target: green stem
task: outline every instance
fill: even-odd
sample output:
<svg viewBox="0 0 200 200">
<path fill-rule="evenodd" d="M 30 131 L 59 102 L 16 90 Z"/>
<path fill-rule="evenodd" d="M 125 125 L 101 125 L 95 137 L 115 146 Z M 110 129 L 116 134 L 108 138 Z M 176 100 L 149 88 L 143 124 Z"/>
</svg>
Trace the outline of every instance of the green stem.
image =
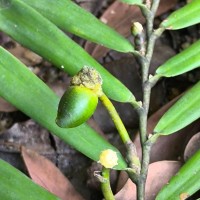
<svg viewBox="0 0 200 200">
<path fill-rule="evenodd" d="M 138 110 L 142 108 L 142 103 L 140 100 L 139 102 L 134 99 L 136 98 L 131 98 L 129 102 L 134 108 L 134 109 Z"/>
<path fill-rule="evenodd" d="M 163 76 L 159 75 L 156 74 L 156 75 L 150 77 L 149 79 L 149 83 L 151 87 L 151 88 L 155 86 L 154 85 L 159 81 L 159 79 Z"/>
<path fill-rule="evenodd" d="M 115 108 L 112 103 L 105 94 L 101 94 L 103 95 L 98 98 L 102 101 L 102 102 L 105 107 L 108 111 L 117 129 L 122 140 L 124 144 L 128 144 L 127 143 L 131 142 L 131 140 L 127 131 L 124 125 Z"/>
<path fill-rule="evenodd" d="M 128 133 L 124 125 L 115 108 L 112 103 L 105 94 L 103 94 L 99 97 L 105 107 L 108 111 L 116 127 L 123 142 L 124 143 L 127 150 L 127 159 L 129 166 L 132 170 L 129 171 L 130 174 L 132 174 L 132 176 L 130 176 L 135 178 L 131 178 L 133 181 L 134 183 L 136 179 L 135 177 L 140 173 L 140 161 L 137 155 L 137 153 L 135 145 L 130 138 Z M 136 102 L 133 98 L 132 101 L 130 100 L 134 107 L 138 109 L 139 108 L 141 107 L 140 103 Z"/>
<path fill-rule="evenodd" d="M 103 181 L 101 183 L 101 189 L 104 196 L 105 200 L 115 200 L 114 196 L 111 189 L 110 182 L 110 169 L 103 167 L 102 169 L 102 173 Z"/>
</svg>

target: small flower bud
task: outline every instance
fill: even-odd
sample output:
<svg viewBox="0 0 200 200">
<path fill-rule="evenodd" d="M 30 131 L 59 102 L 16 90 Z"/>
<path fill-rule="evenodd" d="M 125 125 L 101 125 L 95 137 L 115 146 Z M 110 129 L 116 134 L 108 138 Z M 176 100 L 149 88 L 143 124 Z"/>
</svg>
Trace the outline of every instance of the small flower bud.
<svg viewBox="0 0 200 200">
<path fill-rule="evenodd" d="M 138 22 L 134 22 L 132 25 L 131 31 L 134 37 L 135 36 L 142 34 L 143 30 L 143 26 Z"/>
<path fill-rule="evenodd" d="M 99 163 L 105 167 L 106 168 L 112 168 L 118 164 L 118 160 L 117 153 L 114 151 L 110 149 L 109 149 L 102 151 L 100 155 Z"/>
</svg>

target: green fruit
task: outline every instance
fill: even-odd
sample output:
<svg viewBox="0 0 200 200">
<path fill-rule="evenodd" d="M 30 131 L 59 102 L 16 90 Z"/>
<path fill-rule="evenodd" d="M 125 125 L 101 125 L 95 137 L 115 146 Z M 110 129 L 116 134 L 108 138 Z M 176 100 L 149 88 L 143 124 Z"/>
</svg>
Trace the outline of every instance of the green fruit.
<svg viewBox="0 0 200 200">
<path fill-rule="evenodd" d="M 70 86 L 68 90 L 65 92 L 60 101 L 58 108 L 58 112 L 56 122 L 59 127 L 66 128 L 72 128 L 80 125 L 89 119 L 93 114 L 96 108 L 98 101 L 98 96 L 91 90 L 87 88 L 80 86 Z"/>
</svg>

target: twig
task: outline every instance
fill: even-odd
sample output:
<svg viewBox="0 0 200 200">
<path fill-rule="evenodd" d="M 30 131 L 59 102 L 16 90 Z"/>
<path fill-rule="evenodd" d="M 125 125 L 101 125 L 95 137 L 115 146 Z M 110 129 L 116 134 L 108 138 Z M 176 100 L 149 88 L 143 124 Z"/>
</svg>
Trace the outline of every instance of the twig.
<svg viewBox="0 0 200 200">
<path fill-rule="evenodd" d="M 143 145 L 142 158 L 142 164 L 141 173 L 138 181 L 137 188 L 137 199 L 140 200 L 144 200 L 145 198 L 145 186 L 148 170 L 149 163 L 150 159 L 150 153 L 151 145 Z"/>
<path fill-rule="evenodd" d="M 153 15 L 154 17 L 156 13 L 160 2 L 160 0 L 153 0 L 151 7 L 151 11 Z"/>
<path fill-rule="evenodd" d="M 105 200 L 115 200 L 114 196 L 111 189 L 110 182 L 110 169 L 103 167 L 102 170 L 102 176 L 103 178 L 101 182 L 101 189 L 104 196 Z"/>
<path fill-rule="evenodd" d="M 140 173 L 140 161 L 137 155 L 136 148 L 134 144 L 130 138 L 128 133 L 124 125 L 115 108 L 112 103 L 105 94 L 102 94 L 99 98 L 102 102 L 105 107 L 108 111 L 116 127 L 123 142 L 124 143 L 127 150 L 127 158 L 129 165 L 129 166 L 132 170 L 129 171 L 129 173 L 133 173 L 132 177 L 134 177 L 133 180 L 134 182 L 135 180 L 135 175 Z M 140 105 L 134 101 L 131 102 L 137 107 L 141 106 Z M 136 103 L 133 103 L 134 102 Z"/>
<path fill-rule="evenodd" d="M 146 33 L 147 35 L 147 41 L 146 52 L 145 56 L 141 55 L 140 56 L 136 55 L 142 69 L 142 75 L 143 97 L 143 101 L 142 108 L 138 109 L 137 110 L 139 115 L 140 133 L 140 139 L 142 150 L 142 156 L 141 171 L 137 184 L 137 196 L 138 200 L 143 200 L 145 197 L 145 186 L 150 158 L 150 153 L 152 144 L 156 141 L 154 141 L 148 140 L 147 133 L 147 120 L 150 102 L 151 88 L 153 87 L 160 77 L 155 76 L 154 78 L 150 79 L 149 76 L 149 68 L 152 57 L 156 39 L 161 35 L 164 30 L 163 28 L 160 28 L 154 31 L 153 29 L 153 25 L 155 14 L 157 10 L 159 4 L 159 0 L 153 0 L 150 11 L 147 6 L 142 6 L 140 7 L 142 12 L 146 19 L 147 27 Z"/>
<path fill-rule="evenodd" d="M 129 143 L 131 140 L 127 131 L 124 125 L 115 108 L 111 102 L 105 94 L 104 94 L 98 98 L 102 101 L 102 102 L 105 107 L 108 111 L 117 129 L 122 140 L 124 144 Z"/>
</svg>

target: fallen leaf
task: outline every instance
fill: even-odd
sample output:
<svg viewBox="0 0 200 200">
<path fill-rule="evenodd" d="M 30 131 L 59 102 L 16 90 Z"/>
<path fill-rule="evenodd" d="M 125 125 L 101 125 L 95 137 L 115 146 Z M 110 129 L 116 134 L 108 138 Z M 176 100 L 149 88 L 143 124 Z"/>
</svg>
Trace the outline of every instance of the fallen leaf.
<svg viewBox="0 0 200 200">
<path fill-rule="evenodd" d="M 124 171 L 121 171 L 119 175 L 117 184 L 116 189 L 116 193 L 117 193 L 122 189 L 129 178 L 128 174 Z"/>
<path fill-rule="evenodd" d="M 2 98 L 0 96 L 0 111 L 3 112 L 12 112 L 17 110 L 14 106 L 9 103 Z"/>
<path fill-rule="evenodd" d="M 115 1 L 104 13 L 100 18 L 100 20 L 116 30 L 118 32 L 124 36 L 127 37 L 131 35 L 130 30 L 132 20 L 133 21 L 143 23 L 145 22 L 145 20 L 141 13 L 140 9 L 136 6 L 131 6 L 127 4 L 119 2 L 120 1 Z M 104 56 L 104 55 L 110 50 L 100 45 L 97 45 L 90 42 L 86 42 L 85 47 L 85 48 L 94 58 L 98 59 Z M 164 13 L 175 6 L 177 2 L 177 0 L 171 0 L 167 1 L 161 0 L 160 5 L 159 7 L 156 15 L 158 16 Z"/>
<path fill-rule="evenodd" d="M 33 181 L 46 189 L 62 199 L 63 200 L 83 200 L 83 197 L 76 191 L 72 185 L 68 180 L 53 163 L 48 160 L 44 157 L 33 151 L 24 147 L 22 147 L 21 151 L 22 157 L 26 166 L 28 172 Z"/>
<path fill-rule="evenodd" d="M 14 47 L 8 49 L 8 51 L 14 55 L 16 57 L 23 63 L 27 66 L 34 65 L 38 64 L 42 62 L 42 58 L 38 55 L 31 51 L 25 48 L 19 44 L 15 42 L 14 43 Z"/>
<path fill-rule="evenodd" d="M 189 141 L 185 149 L 184 154 L 184 161 L 186 162 L 196 151 L 200 149 L 200 132 L 199 132 L 193 136 Z"/>
<path fill-rule="evenodd" d="M 146 187 L 145 191 L 146 197 L 145 199 L 151 200 L 155 200 L 155 198 L 157 194 L 164 185 L 167 184 L 171 177 L 177 173 L 181 166 L 181 163 L 178 161 L 161 161 L 150 164 L 146 183 Z M 122 189 L 115 195 L 115 199 L 118 200 L 136 200 L 136 187 L 134 183 L 129 179 L 128 180 Z"/>
</svg>

